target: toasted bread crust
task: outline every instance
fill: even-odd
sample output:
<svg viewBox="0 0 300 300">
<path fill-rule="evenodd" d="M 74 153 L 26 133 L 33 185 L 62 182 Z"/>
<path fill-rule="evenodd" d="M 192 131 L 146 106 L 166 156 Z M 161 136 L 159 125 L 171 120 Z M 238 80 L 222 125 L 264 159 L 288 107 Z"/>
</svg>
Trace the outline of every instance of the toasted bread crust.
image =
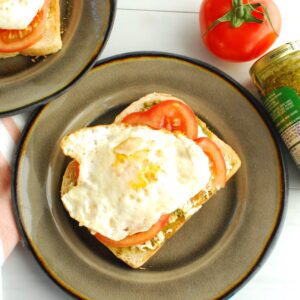
<svg viewBox="0 0 300 300">
<path fill-rule="evenodd" d="M 144 264 L 148 260 L 162 247 L 165 241 L 175 234 L 196 211 L 188 216 L 176 216 L 175 213 L 171 214 L 170 220 L 175 219 L 174 221 L 170 222 L 165 226 L 169 229 L 164 231 L 165 240 L 160 243 L 157 243 L 153 249 L 141 249 L 138 247 L 132 247 L 120 248 L 107 246 L 108 249 L 117 257 L 133 268 L 138 268 Z M 223 155 L 226 162 L 227 173 L 225 177 L 227 182 L 238 170 L 241 164 L 239 157 L 231 147 L 225 143 L 207 128 L 205 123 L 198 118 L 199 125 L 209 134 L 209 138 L 215 142 L 219 147 Z M 164 94 L 152 93 L 134 102 L 121 112 L 115 119 L 114 123 L 120 123 L 123 118 L 128 114 L 136 111 L 140 111 L 144 109 L 144 104 L 159 101 L 163 101 L 169 99 L 175 99 L 183 101 L 170 95 Z M 63 178 L 61 190 L 61 195 L 63 195 L 69 191 L 76 184 L 75 167 L 75 161 L 71 161 L 67 167 Z M 190 198 L 191 203 L 194 208 L 199 208 L 213 196 L 217 191 L 213 184 L 212 180 L 209 184 L 209 190 L 205 192 L 202 191 L 191 199 Z"/>
<path fill-rule="evenodd" d="M 0 58 L 6 58 L 13 57 L 19 54 L 26 56 L 45 56 L 54 53 L 58 51 L 62 48 L 62 44 L 60 28 L 60 5 L 59 0 L 51 0 L 50 6 L 47 18 L 45 33 L 42 39 L 30 47 L 19 52 L 13 53 L 0 53 Z"/>
</svg>

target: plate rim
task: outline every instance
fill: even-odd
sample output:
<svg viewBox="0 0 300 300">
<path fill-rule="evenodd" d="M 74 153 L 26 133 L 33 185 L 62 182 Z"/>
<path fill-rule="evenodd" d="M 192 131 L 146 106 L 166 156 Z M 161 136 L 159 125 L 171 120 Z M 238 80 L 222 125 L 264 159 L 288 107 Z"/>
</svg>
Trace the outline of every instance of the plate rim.
<svg viewBox="0 0 300 300">
<path fill-rule="evenodd" d="M 29 110 L 33 110 L 53 100 L 55 100 L 69 90 L 75 84 L 80 81 L 80 80 L 96 63 L 100 55 L 103 51 L 105 47 L 112 30 L 116 14 L 117 0 L 108 0 L 110 4 L 110 10 L 107 27 L 105 30 L 103 41 L 101 42 L 98 41 L 97 48 L 85 66 L 76 76 L 73 80 L 72 80 L 65 86 L 59 90 L 52 93 L 32 103 L 26 104 L 13 109 L 5 110 L 0 111 L 0 118 L 5 117 L 12 116 L 16 114 L 25 112 Z"/>
<path fill-rule="evenodd" d="M 283 145 L 280 136 L 266 111 L 263 106 L 250 91 L 249 91 L 229 75 L 216 67 L 200 60 L 183 55 L 168 52 L 154 51 L 135 51 L 114 55 L 97 61 L 93 66 L 93 70 L 106 65 L 128 59 L 134 59 L 151 57 L 152 58 L 158 58 L 175 59 L 184 62 L 190 63 L 195 66 L 200 67 L 219 77 L 231 85 L 243 95 L 246 100 L 251 104 L 262 119 L 270 134 L 274 142 L 277 153 L 279 165 L 278 171 L 281 181 L 280 209 L 272 233 L 266 243 L 260 254 L 253 265 L 235 282 L 219 294 L 216 299 L 226 299 L 231 297 L 235 294 L 250 281 L 266 261 L 275 246 L 281 231 L 286 214 L 286 205 L 288 194 L 288 176 L 286 159 L 283 153 Z M 18 207 L 17 186 L 17 178 L 19 163 L 23 149 L 24 143 L 31 128 L 39 117 L 51 102 L 33 112 L 26 123 L 21 135 L 19 142 L 16 148 L 11 177 L 11 193 L 13 205 L 13 209 L 18 229 L 25 244 L 37 262 L 53 282 L 59 287 L 70 295 L 80 299 L 86 299 L 85 296 L 67 286 L 52 274 L 39 258 L 28 238 L 22 224 Z"/>
</svg>

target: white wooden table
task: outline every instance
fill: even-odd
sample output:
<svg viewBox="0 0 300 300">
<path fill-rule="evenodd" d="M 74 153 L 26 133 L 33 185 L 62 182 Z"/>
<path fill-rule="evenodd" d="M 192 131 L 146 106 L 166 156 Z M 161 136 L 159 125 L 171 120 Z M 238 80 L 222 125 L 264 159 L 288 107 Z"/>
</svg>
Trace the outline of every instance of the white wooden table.
<svg viewBox="0 0 300 300">
<path fill-rule="evenodd" d="M 221 69 L 230 75 L 257 96 L 256 90 L 251 82 L 248 71 L 252 63 L 233 64 L 221 61 L 209 54 L 200 41 L 198 21 L 198 12 L 201 0 L 119 0 L 114 26 L 108 42 L 101 58 L 125 52 L 145 50 L 165 51 L 184 55 L 205 61 Z M 235 295 L 233 299 L 300 299 L 300 238 L 300 174 L 286 153 L 288 163 L 289 183 L 289 195 L 287 201 L 287 207 L 286 216 L 281 233 L 274 249 L 263 266 L 248 284 Z M 3 278 L 4 300 L 17 300 L 38 299 L 49 300 L 70 299 L 67 295 L 63 292 L 48 278 L 35 261 L 28 250 L 19 245 L 3 265 Z M 282 32 L 274 47 L 293 40 L 300 39 L 300 3 L 296 0 L 275 0 L 282 12 L 283 24 Z"/>
</svg>

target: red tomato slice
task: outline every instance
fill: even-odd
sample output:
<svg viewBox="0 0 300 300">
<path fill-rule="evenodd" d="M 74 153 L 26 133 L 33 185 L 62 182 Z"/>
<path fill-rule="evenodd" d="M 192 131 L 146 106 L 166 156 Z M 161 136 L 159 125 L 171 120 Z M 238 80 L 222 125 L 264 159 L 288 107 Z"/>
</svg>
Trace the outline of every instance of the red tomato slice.
<svg viewBox="0 0 300 300">
<path fill-rule="evenodd" d="M 76 180 L 79 176 L 80 166 L 78 162 L 76 161 L 74 161 L 74 165 L 73 163 L 75 174 L 75 175 Z"/>
<path fill-rule="evenodd" d="M 158 234 L 161 229 L 165 226 L 169 218 L 169 215 L 163 215 L 159 220 L 159 221 L 152 226 L 148 231 L 142 232 L 137 233 L 129 236 L 119 241 L 115 241 L 104 236 L 99 233 L 96 233 L 95 236 L 97 239 L 105 245 L 113 247 L 127 247 L 144 243 L 150 240 Z"/>
<path fill-rule="evenodd" d="M 198 125 L 196 117 L 192 109 L 183 103 L 179 101 L 175 100 L 167 100 L 155 105 L 148 110 L 144 112 L 135 112 L 128 115 L 121 122 L 132 125 L 145 125 L 150 127 L 154 129 L 160 129 L 164 128 L 170 131 L 179 131 L 186 135 L 188 138 L 193 139 L 197 138 L 198 132 Z"/>
<path fill-rule="evenodd" d="M 50 0 L 45 0 L 44 6 L 37 14 L 33 20 L 27 28 L 23 30 L 10 30 L 0 29 L 0 52 L 5 53 L 18 52 L 31 46 L 41 39 L 43 36 L 46 22 L 47 18 L 47 14 L 50 4 Z"/>
<path fill-rule="evenodd" d="M 201 147 L 203 151 L 209 158 L 213 165 L 214 181 L 215 184 L 218 189 L 224 187 L 226 182 L 226 167 L 224 158 L 222 153 L 218 146 L 211 140 L 210 139 L 205 137 L 202 137 L 195 140 L 195 142 Z"/>
</svg>

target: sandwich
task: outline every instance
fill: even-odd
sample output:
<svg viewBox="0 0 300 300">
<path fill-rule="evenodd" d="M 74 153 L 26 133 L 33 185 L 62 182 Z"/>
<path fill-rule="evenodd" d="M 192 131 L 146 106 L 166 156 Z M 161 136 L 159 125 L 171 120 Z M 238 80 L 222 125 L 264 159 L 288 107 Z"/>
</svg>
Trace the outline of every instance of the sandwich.
<svg viewBox="0 0 300 300">
<path fill-rule="evenodd" d="M 12 57 L 21 54 L 27 56 L 45 56 L 56 52 L 60 50 L 62 46 L 60 22 L 60 7 L 59 0 L 29 0 L 25 1 L 17 0 L 7 0 L 3 1 L 0 1 L 0 58 Z"/>
<path fill-rule="evenodd" d="M 64 154 L 71 158 L 63 176 L 61 190 L 61 199 L 71 218 L 75 219 L 82 226 L 86 227 L 92 235 L 111 251 L 115 256 L 133 268 L 139 268 L 155 254 L 171 236 L 175 234 L 219 189 L 224 187 L 226 183 L 237 171 L 241 164 L 239 157 L 233 149 L 214 134 L 194 113 L 191 108 L 180 99 L 168 94 L 152 93 L 132 103 L 117 116 L 112 124 L 83 128 L 63 137 L 60 144 Z"/>
</svg>

